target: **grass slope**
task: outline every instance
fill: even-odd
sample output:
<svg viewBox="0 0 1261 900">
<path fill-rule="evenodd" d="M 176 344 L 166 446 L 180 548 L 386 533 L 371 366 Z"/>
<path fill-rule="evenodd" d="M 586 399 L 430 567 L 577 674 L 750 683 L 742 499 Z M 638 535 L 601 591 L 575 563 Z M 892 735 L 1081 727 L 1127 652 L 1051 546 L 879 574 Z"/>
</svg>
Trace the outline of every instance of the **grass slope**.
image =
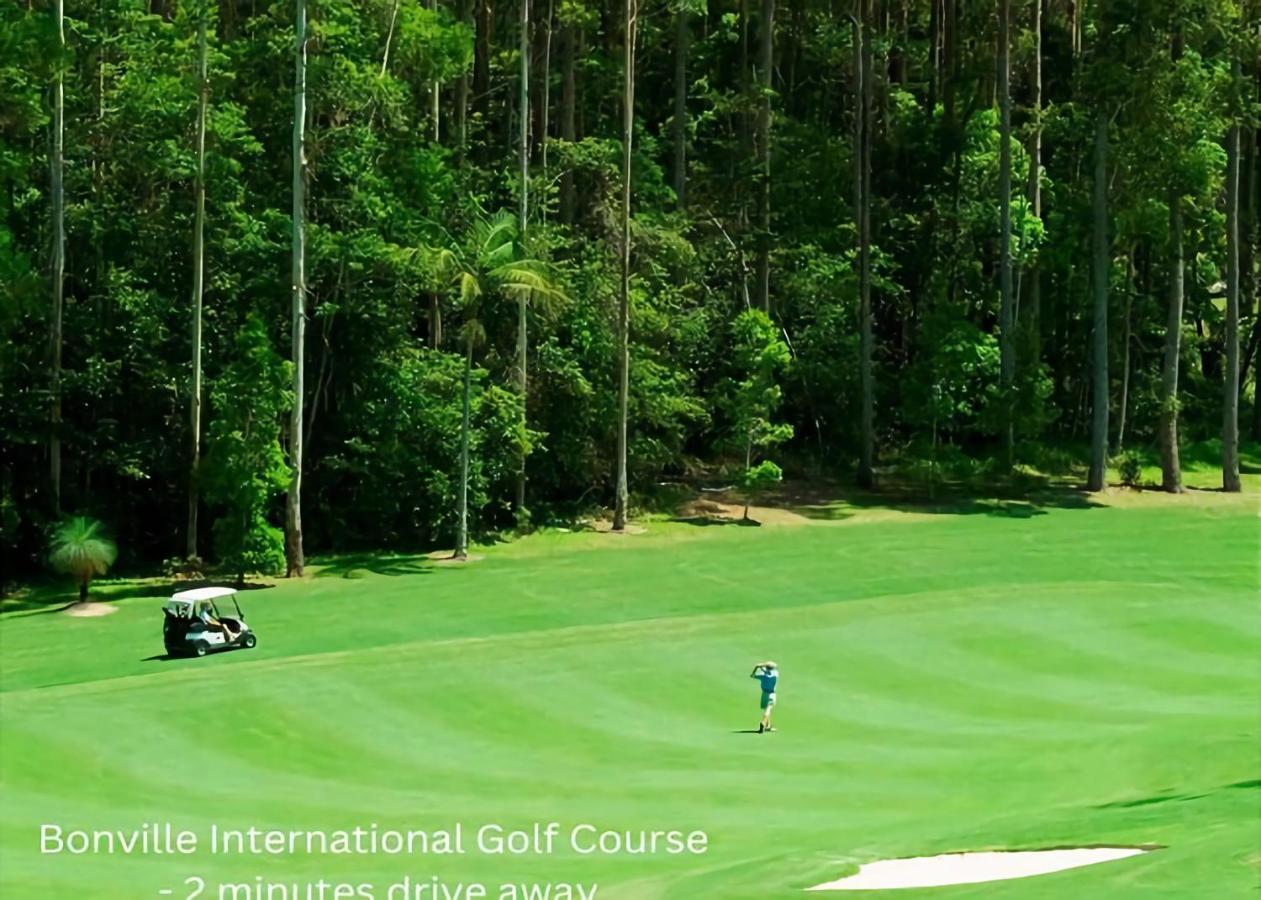
<svg viewBox="0 0 1261 900">
<path fill-rule="evenodd" d="M 335 560 L 316 577 L 242 595 L 248 618 L 261 635 L 258 650 L 195 661 L 160 661 L 160 585 L 133 581 L 105 587 L 119 613 L 82 621 L 32 608 L 4 615 L 0 661 L 0 895 L 9 898 L 147 898 L 195 873 L 211 880 L 392 880 L 403 875 L 470 880 L 598 881 L 606 898 L 787 898 L 871 859 L 966 849 L 1115 843 L 1167 845 L 1144 857 L 1032 879 L 934 891 L 938 897 L 1233 897 L 1255 892 L 1261 864 L 1257 830 L 1261 681 L 1256 504 L 1224 499 L 1123 508 L 968 507 L 972 514 L 922 514 L 851 524 L 772 528 L 656 526 L 646 536 L 545 535 L 499 549 L 465 569 L 392 556 Z M 703 828 L 712 849 L 700 858 L 513 857 L 55 858 L 37 854 L 38 825 L 123 829 L 159 819 L 184 827 L 342 828 L 369 822 L 392 828 L 589 821 L 612 829 Z M 775 736 L 741 734 L 758 716 L 750 663 L 773 655 L 784 670 Z"/>
</svg>

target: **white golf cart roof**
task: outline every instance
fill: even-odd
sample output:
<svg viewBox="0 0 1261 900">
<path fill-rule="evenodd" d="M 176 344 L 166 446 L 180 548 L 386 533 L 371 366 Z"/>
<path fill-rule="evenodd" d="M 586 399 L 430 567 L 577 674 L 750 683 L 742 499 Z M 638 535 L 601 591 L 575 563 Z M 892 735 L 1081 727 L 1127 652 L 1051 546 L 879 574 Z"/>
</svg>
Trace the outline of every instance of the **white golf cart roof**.
<svg viewBox="0 0 1261 900">
<path fill-rule="evenodd" d="M 180 602 L 194 602 L 219 598 L 233 595 L 237 592 L 235 588 L 216 586 L 197 588 L 179 592 L 172 595 L 171 601 Z"/>
<path fill-rule="evenodd" d="M 195 610 L 209 608 L 215 599 L 231 596 L 238 592 L 233 588 L 225 587 L 203 587 L 175 593 L 162 607 L 177 617 L 184 618 L 190 618 L 194 616 Z"/>
</svg>

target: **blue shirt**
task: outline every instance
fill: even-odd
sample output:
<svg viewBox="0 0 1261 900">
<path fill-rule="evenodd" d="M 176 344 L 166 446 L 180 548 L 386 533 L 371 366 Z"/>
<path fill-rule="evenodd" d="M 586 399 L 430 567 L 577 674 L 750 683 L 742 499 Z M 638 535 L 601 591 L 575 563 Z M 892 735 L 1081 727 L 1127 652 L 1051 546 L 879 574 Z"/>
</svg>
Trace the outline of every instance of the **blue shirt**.
<svg viewBox="0 0 1261 900">
<path fill-rule="evenodd" d="M 762 671 L 764 672 L 755 676 L 760 683 L 763 693 L 773 693 L 776 689 L 778 678 L 778 674 L 777 670 Z"/>
</svg>

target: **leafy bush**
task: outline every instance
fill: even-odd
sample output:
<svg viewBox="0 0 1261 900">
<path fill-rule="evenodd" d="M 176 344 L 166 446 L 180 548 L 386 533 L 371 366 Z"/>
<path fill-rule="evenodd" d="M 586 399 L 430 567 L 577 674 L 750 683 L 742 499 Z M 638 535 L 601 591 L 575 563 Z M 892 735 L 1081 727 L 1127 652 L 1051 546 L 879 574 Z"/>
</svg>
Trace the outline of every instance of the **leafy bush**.
<svg viewBox="0 0 1261 900">
<path fill-rule="evenodd" d="M 222 511 L 213 526 L 214 543 L 220 562 L 243 579 L 247 571 L 274 574 L 284 569 L 283 534 L 267 520 L 272 499 L 287 486 L 291 472 L 279 443 L 282 416 L 291 404 L 290 380 L 291 366 L 274 351 L 261 318 L 251 315 L 237 336 L 232 361 L 211 388 L 211 401 L 214 414 L 208 433 L 208 451 L 202 468 L 207 500 Z"/>
<path fill-rule="evenodd" d="M 414 548 L 452 540 L 457 526 L 462 403 L 463 359 L 457 354 L 412 348 L 397 357 L 380 359 L 361 382 L 359 391 L 340 411 L 344 427 L 353 429 L 351 436 L 329 451 L 323 462 L 321 494 L 309 500 L 319 513 L 311 518 L 310 532 L 325 546 L 347 549 L 392 545 Z M 469 492 L 470 527 L 475 533 L 509 521 L 507 503 L 491 508 L 491 497 L 511 498 L 519 449 L 530 446 L 532 433 L 521 434 L 519 395 L 492 383 L 486 370 L 476 367 L 472 372 Z"/>
<path fill-rule="evenodd" d="M 1132 450 L 1121 453 L 1115 462 L 1122 485 L 1129 487 L 1137 487 L 1140 483 L 1143 464 L 1140 455 Z"/>
</svg>

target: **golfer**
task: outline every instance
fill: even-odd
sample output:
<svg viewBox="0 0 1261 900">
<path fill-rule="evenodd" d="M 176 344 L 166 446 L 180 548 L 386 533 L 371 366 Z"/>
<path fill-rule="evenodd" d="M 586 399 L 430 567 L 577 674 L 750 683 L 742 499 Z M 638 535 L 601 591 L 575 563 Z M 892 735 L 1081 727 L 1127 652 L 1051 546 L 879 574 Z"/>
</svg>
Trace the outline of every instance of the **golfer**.
<svg viewBox="0 0 1261 900">
<path fill-rule="evenodd" d="M 208 628 L 219 631 L 223 634 L 225 642 L 230 642 L 234 640 L 235 636 L 229 625 L 224 621 L 219 619 L 212 614 L 208 607 L 202 607 L 199 613 L 199 617 L 205 626 Z"/>
<path fill-rule="evenodd" d="M 773 731 L 770 723 L 773 709 L 776 702 L 776 691 L 779 674 L 776 663 L 770 660 L 756 664 L 750 677 L 758 680 L 761 687 L 761 695 L 760 706 L 762 715 L 758 730 L 758 734 Z"/>
</svg>

